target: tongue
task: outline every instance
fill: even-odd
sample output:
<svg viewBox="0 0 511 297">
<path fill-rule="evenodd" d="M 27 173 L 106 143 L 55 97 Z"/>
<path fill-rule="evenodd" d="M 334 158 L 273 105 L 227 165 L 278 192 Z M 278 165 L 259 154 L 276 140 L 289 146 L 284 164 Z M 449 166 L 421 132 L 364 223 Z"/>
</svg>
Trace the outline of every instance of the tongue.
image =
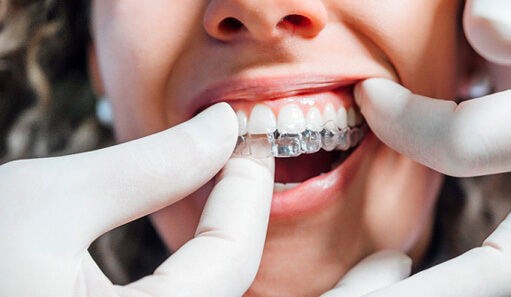
<svg viewBox="0 0 511 297">
<path fill-rule="evenodd" d="M 298 157 L 290 158 L 276 158 L 275 181 L 281 183 L 293 183 L 302 182 L 313 177 L 320 175 L 321 173 L 325 173 L 331 170 L 331 164 L 339 157 L 337 153 L 333 152 L 327 152 L 322 150 L 314 154 L 307 155 L 305 154 Z"/>
</svg>

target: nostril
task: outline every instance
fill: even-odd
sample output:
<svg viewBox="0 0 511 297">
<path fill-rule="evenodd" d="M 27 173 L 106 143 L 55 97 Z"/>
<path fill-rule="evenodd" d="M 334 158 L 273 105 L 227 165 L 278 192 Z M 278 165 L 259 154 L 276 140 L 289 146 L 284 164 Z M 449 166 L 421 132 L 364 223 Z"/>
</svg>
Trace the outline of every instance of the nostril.
<svg viewBox="0 0 511 297">
<path fill-rule="evenodd" d="M 232 17 L 228 17 L 226 18 L 220 22 L 219 26 L 219 30 L 222 32 L 229 33 L 233 33 L 238 31 L 243 27 L 243 23 L 238 20 Z"/>
<path fill-rule="evenodd" d="M 311 20 L 308 18 L 304 16 L 295 14 L 291 14 L 293 15 L 289 15 L 283 18 L 283 22 L 284 21 L 288 22 L 295 26 L 304 26 L 302 27 L 308 26 L 311 24 Z"/>
</svg>

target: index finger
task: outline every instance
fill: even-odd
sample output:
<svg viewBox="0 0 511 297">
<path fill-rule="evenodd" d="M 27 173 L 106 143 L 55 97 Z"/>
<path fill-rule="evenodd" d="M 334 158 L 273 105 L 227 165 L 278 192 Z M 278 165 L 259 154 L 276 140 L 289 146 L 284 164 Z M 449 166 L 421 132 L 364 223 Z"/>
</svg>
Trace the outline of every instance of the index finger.
<svg viewBox="0 0 511 297">
<path fill-rule="evenodd" d="M 219 176 L 216 184 L 205 206 L 194 238 L 183 246 L 159 267 L 154 274 L 120 289 L 122 296 L 132 296 L 133 292 L 147 292 L 149 296 L 188 296 L 242 296 L 251 285 L 257 273 L 263 250 L 269 218 L 273 189 L 274 162 L 273 158 L 255 160 L 250 158 L 232 158 L 226 165 Z"/>
</svg>

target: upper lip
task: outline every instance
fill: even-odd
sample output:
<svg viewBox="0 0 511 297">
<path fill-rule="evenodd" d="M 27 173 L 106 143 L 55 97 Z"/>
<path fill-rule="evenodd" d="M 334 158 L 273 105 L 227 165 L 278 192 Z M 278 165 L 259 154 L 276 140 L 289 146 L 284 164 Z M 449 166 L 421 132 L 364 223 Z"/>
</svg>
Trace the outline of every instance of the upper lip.
<svg viewBox="0 0 511 297">
<path fill-rule="evenodd" d="M 362 79 L 358 78 L 335 77 L 329 76 L 314 76 L 310 77 L 298 76 L 293 77 L 285 77 L 269 78 L 265 77 L 248 79 L 236 79 L 224 81 L 213 85 L 201 90 L 195 98 L 191 101 L 194 106 L 191 109 L 195 114 L 209 106 L 219 102 L 238 100 L 265 100 L 282 98 L 302 94 L 324 92 L 353 84 Z"/>
</svg>

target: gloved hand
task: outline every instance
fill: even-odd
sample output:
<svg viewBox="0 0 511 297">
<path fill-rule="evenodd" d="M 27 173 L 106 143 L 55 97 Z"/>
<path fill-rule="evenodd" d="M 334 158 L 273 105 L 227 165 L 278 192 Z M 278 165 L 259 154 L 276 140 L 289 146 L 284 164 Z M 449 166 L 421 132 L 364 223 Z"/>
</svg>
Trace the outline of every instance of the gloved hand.
<svg viewBox="0 0 511 297">
<path fill-rule="evenodd" d="M 157 134 L 102 150 L 58 158 L 16 161 L 0 167 L 0 296 L 85 296 L 241 296 L 254 280 L 263 250 L 273 190 L 273 159 L 258 159 L 230 158 L 234 148 L 238 131 L 237 119 L 231 108 L 225 103 L 211 107 L 196 117 L 178 126 Z M 105 277 L 86 250 L 91 242 L 106 231 L 174 203 L 188 195 L 215 176 L 223 166 L 222 171 L 204 209 L 195 238 L 187 243 L 159 267 L 154 274 L 126 286 L 115 286 Z"/>
<path fill-rule="evenodd" d="M 466 37 L 474 49 L 482 56 L 488 60 L 497 64 L 507 65 L 511 65 L 511 3 L 507 0 L 467 0 L 463 18 L 463 23 Z"/>
<path fill-rule="evenodd" d="M 382 79 L 370 79 L 359 84 L 355 91 L 356 100 L 372 131 L 385 143 L 397 151 L 410 157 L 427 166 L 446 174 L 456 176 L 475 176 L 511 171 L 511 90 L 463 102 L 458 105 L 451 101 L 437 100 L 413 94 L 398 84 Z M 372 297 L 381 296 L 511 296 L 511 214 L 485 241 L 481 247 L 473 249 L 458 257 L 422 272 L 388 287 L 367 295 Z M 467 36 L 473 46 L 482 56 L 494 62 L 511 64 L 511 2 L 504 0 L 468 0 L 464 16 L 464 24 Z M 396 268 L 394 274 L 404 270 Z M 348 296 L 332 294 L 327 296 Z M 368 275 L 367 280 L 375 278 Z"/>
<path fill-rule="evenodd" d="M 446 174 L 456 176 L 476 176 L 511 171 L 511 91 L 501 92 L 477 99 L 464 102 L 458 105 L 450 101 L 436 100 L 412 94 L 403 87 L 382 79 L 370 79 L 357 86 L 355 93 L 356 100 L 369 125 L 377 136 L 389 146 L 427 166 Z M 492 61 L 511 64 L 511 2 L 504 0 L 468 0 L 464 11 L 464 25 L 467 37 L 475 49 L 486 58 Z"/>
<path fill-rule="evenodd" d="M 389 250 L 385 250 L 376 253 L 367 257 L 361 261 L 346 274 L 336 285 L 333 289 L 320 296 L 321 297 L 360 297 L 377 290 L 391 285 L 408 277 L 411 271 L 412 262 L 410 258 L 401 252 Z M 408 295 L 412 297 L 417 295 Z M 387 295 L 390 296 L 398 296 L 396 295 Z"/>
<path fill-rule="evenodd" d="M 442 173 L 455 176 L 476 176 L 511 171 L 511 91 L 501 92 L 477 99 L 464 102 L 458 105 L 450 101 L 436 100 L 412 94 L 404 88 L 391 82 L 380 79 L 370 79 L 358 85 L 355 91 L 356 100 L 370 127 L 381 140 L 394 149 Z M 467 38 L 475 49 L 483 56 L 492 61 L 511 64 L 511 2 L 504 0 L 467 0 L 463 20 Z"/>
<path fill-rule="evenodd" d="M 413 94 L 399 84 L 383 79 L 370 79 L 363 82 L 356 87 L 355 96 L 363 114 L 373 132 L 385 143 L 395 150 L 414 159 L 422 164 L 448 175 L 462 177 L 484 175 L 511 171 L 511 90 L 463 102 L 458 105 L 454 101 L 439 100 Z"/>
</svg>

